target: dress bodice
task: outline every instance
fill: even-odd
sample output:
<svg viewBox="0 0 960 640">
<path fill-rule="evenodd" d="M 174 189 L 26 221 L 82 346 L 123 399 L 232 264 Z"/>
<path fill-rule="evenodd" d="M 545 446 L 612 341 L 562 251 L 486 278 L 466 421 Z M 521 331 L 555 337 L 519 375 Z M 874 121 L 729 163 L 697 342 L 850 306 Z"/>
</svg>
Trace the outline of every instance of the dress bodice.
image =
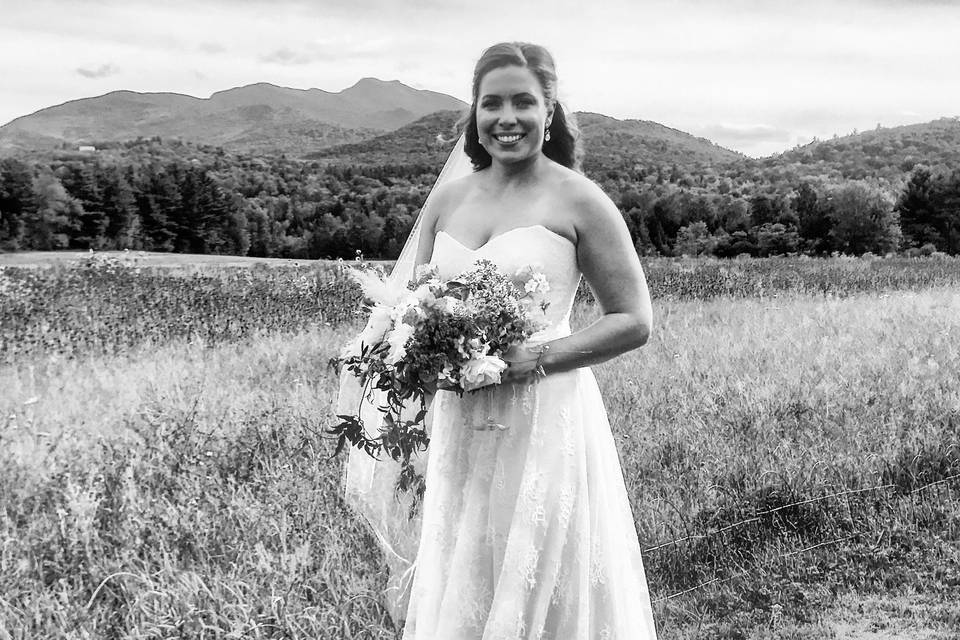
<svg viewBox="0 0 960 640">
<path fill-rule="evenodd" d="M 547 328 L 537 333 L 532 339 L 543 339 L 570 334 L 569 315 L 580 282 L 581 274 L 577 264 L 576 247 L 570 240 L 541 225 L 529 225 L 515 228 L 495 236 L 476 249 L 471 249 L 446 232 L 440 231 L 436 235 L 431 263 L 437 267 L 442 278 L 451 279 L 468 269 L 478 260 L 487 259 L 495 263 L 503 271 L 510 274 L 527 265 L 537 266 L 545 275 L 550 287 L 544 298 L 549 302 L 546 312 Z"/>
</svg>

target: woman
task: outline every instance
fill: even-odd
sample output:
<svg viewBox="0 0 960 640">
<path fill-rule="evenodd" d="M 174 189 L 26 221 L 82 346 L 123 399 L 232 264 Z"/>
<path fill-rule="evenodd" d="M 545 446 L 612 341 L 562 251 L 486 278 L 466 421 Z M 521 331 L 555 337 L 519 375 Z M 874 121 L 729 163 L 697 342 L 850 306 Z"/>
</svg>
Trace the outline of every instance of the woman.
<svg viewBox="0 0 960 640">
<path fill-rule="evenodd" d="M 452 278 L 482 257 L 509 271 L 537 262 L 550 280 L 548 328 L 511 353 L 501 384 L 464 396 L 442 391 L 434 398 L 421 535 L 403 636 L 405 640 L 502 639 L 644 639 L 656 637 L 637 536 L 614 443 L 596 382 L 588 366 L 644 345 L 651 331 L 651 305 L 643 272 L 620 212 L 599 187 L 576 171 L 577 145 L 556 95 L 556 78 L 552 56 L 540 46 L 507 42 L 486 49 L 476 66 L 464 147 L 476 171 L 437 188 L 422 218 L 416 263 L 432 262 L 444 277 Z M 592 289 L 604 315 L 590 326 L 571 335 L 567 318 L 582 274 Z"/>
</svg>

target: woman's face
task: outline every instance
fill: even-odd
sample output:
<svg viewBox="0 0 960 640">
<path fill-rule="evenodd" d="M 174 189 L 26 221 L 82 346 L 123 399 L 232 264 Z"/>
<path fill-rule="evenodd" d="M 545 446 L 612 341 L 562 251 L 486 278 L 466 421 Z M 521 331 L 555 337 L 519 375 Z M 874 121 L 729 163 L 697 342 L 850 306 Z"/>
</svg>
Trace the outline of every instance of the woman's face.
<svg viewBox="0 0 960 640">
<path fill-rule="evenodd" d="M 511 163 L 527 159 L 541 152 L 545 128 L 552 117 L 552 106 L 548 108 L 539 81 L 528 68 L 517 66 L 507 66 L 491 70 L 482 77 L 478 93 L 476 114 L 479 142 L 495 161 Z"/>
</svg>

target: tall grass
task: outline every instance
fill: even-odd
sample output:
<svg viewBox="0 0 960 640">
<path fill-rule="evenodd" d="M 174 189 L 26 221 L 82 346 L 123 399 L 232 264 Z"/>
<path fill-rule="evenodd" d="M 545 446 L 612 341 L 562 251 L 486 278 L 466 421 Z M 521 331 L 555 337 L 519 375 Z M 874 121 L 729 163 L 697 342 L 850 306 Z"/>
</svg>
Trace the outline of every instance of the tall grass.
<svg viewBox="0 0 960 640">
<path fill-rule="evenodd" d="M 724 297 L 707 300 L 660 299 L 655 308 L 655 334 L 647 347 L 595 368 L 614 430 L 642 546 L 649 579 L 663 638 L 830 637 L 849 624 L 849 608 L 879 602 L 915 605 L 911 618 L 882 610 L 895 636 L 944 637 L 960 626 L 960 494 L 949 478 L 960 472 L 960 352 L 960 294 L 954 287 L 830 297 L 782 291 L 776 298 Z M 338 493 L 342 463 L 320 431 L 329 421 L 335 380 L 326 363 L 353 328 L 315 323 L 217 341 L 172 336 L 113 355 L 98 350 L 30 352 L 0 368 L 0 637 L 392 638 L 396 635 L 378 597 L 384 569 L 369 533 L 345 510 Z M 818 499 L 838 491 L 892 485 L 874 499 Z M 597 310 L 583 302 L 574 309 L 578 327 L 590 321 Z M 927 499 L 910 491 L 936 480 L 947 480 Z M 757 522 L 720 531 L 752 517 Z"/>
<path fill-rule="evenodd" d="M 142 346 L 161 345 L 176 339 L 199 339 L 210 346 L 277 332 L 294 332 L 322 325 L 334 325 L 355 319 L 360 309 L 359 290 L 345 272 L 343 262 L 307 262 L 284 266 L 220 267 L 208 265 L 198 268 L 178 263 L 164 267 L 143 267 L 127 258 L 96 254 L 75 264 L 52 262 L 47 265 L 0 267 L 0 363 L 53 352 L 72 358 L 95 353 L 121 354 Z M 960 286 L 960 258 L 835 259 L 821 260 L 805 258 L 730 261 L 678 259 L 649 259 L 644 265 L 651 293 L 658 300 L 708 300 L 716 298 L 775 298 L 782 295 L 809 294 L 834 297 L 941 286 Z M 578 302 L 593 302 L 585 283 L 578 294 Z"/>
</svg>

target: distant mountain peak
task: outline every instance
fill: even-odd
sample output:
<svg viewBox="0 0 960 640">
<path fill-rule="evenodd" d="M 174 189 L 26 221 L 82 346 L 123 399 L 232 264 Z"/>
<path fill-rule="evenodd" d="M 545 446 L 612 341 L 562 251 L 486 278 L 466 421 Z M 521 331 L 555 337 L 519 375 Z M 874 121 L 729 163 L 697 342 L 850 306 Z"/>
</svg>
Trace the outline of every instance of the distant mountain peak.
<svg viewBox="0 0 960 640">
<path fill-rule="evenodd" d="M 393 130 L 436 111 L 463 109 L 466 105 L 457 98 L 432 91 L 414 89 L 398 81 L 364 77 L 349 88 L 335 93 L 317 89 L 300 89 L 278 86 L 268 82 L 257 82 L 212 93 L 208 99 L 171 93 L 144 93 L 122 90 L 95 97 L 82 98 L 46 108 L 0 127 L 0 148 L 27 149 L 50 146 L 122 141 L 142 137 L 173 137 L 232 148 L 282 149 L 299 154 L 333 144 L 358 140 L 373 134 Z"/>
<path fill-rule="evenodd" d="M 364 77 L 357 81 L 354 86 L 359 85 L 368 84 L 381 85 L 385 84 L 398 85 L 402 85 L 403 83 L 396 79 L 392 80 L 384 80 L 371 76 L 367 76 L 369 77 Z"/>
</svg>

